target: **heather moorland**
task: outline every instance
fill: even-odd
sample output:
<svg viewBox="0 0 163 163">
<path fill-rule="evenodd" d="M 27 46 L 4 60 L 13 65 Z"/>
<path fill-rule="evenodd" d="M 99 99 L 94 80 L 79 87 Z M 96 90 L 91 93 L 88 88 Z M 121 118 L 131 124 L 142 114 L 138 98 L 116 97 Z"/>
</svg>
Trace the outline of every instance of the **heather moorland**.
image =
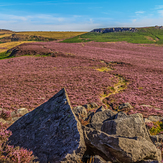
<svg viewBox="0 0 163 163">
<path fill-rule="evenodd" d="M 97 42 L 75 43 L 71 44 L 67 43 L 47 42 L 35 42 L 19 45 L 13 52 L 11 58 L 4 59 L 0 61 L 0 87 L 1 91 L 0 98 L 0 108 L 10 111 L 6 115 L 12 111 L 23 107 L 31 111 L 46 101 L 55 94 L 62 88 L 65 87 L 68 93 L 72 107 L 79 105 L 83 105 L 88 103 L 95 102 L 99 105 L 103 105 L 107 108 L 118 111 L 120 105 L 124 103 L 131 103 L 132 108 L 124 110 L 127 114 L 142 113 L 144 118 L 148 117 L 150 115 L 154 115 L 163 116 L 163 87 L 162 85 L 163 79 L 162 75 L 163 71 L 163 47 L 161 46 L 138 44 L 133 44 L 125 42 L 110 43 L 108 42 Z M 28 153 L 24 153 L 25 156 Z M 6 133 L 3 135 L 11 133 Z"/>
<path fill-rule="evenodd" d="M 43 49 L 41 51 L 49 53 L 49 48 L 52 53 L 56 54 L 60 52 L 63 54 L 53 57 L 42 57 L 24 56 L 3 60 L 0 62 L 1 70 L 1 86 L 2 91 L 1 98 L 1 107 L 13 109 L 15 108 L 26 107 L 30 109 L 33 109 L 49 98 L 61 88 L 66 87 L 70 95 L 70 99 L 73 106 L 90 102 L 101 102 L 109 107 L 112 103 L 115 110 L 121 104 L 128 101 L 134 108 L 134 112 L 143 112 L 145 115 L 150 114 L 159 114 L 162 112 L 163 102 L 163 98 L 162 94 L 163 90 L 162 85 L 162 64 L 163 66 L 162 53 L 163 47 L 151 46 L 147 47 L 144 45 L 125 43 L 127 42 L 111 43 L 98 43 L 94 42 L 70 44 L 64 43 L 46 42 L 48 43 L 32 43 L 20 46 L 20 48 L 30 49 L 29 51 L 24 51 L 28 54 L 31 49 Z M 118 91 L 118 93 L 114 93 L 115 85 L 119 83 L 119 87 L 124 88 L 124 89 Z M 153 111 L 147 112 L 148 109 Z M 102 97 L 103 101 L 99 101 Z M 22 54 L 24 54 L 22 49 Z"/>
</svg>

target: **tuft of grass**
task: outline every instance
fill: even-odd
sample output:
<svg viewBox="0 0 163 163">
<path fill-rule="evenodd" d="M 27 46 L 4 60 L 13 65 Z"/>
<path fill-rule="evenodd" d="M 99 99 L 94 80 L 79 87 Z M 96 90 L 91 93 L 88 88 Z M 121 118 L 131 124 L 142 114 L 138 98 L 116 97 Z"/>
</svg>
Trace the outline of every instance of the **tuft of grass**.
<svg viewBox="0 0 163 163">
<path fill-rule="evenodd" d="M 95 69 L 101 72 L 105 72 L 113 70 L 107 67 L 102 67 L 97 69 Z"/>
<path fill-rule="evenodd" d="M 156 121 L 158 122 L 153 122 L 145 124 L 148 126 L 151 136 L 152 135 L 156 135 L 162 133 L 163 133 L 163 122 L 161 121 Z"/>
<path fill-rule="evenodd" d="M 139 87 L 138 89 L 143 89 L 143 87 Z"/>
</svg>

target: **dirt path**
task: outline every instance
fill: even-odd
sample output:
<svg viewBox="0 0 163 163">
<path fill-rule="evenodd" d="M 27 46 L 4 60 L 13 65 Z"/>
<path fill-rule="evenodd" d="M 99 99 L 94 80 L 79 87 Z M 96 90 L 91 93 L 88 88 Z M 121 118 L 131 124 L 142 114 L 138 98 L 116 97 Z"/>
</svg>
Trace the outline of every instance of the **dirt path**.
<svg viewBox="0 0 163 163">
<path fill-rule="evenodd" d="M 115 86 L 111 87 L 108 87 L 107 90 L 109 90 L 110 93 L 106 94 L 105 92 L 102 93 L 100 97 L 100 101 L 107 107 L 108 107 L 108 104 L 106 104 L 104 99 L 105 99 L 114 94 L 116 94 L 122 91 L 127 88 L 127 86 L 129 83 L 125 78 L 119 75 L 116 75 L 114 76 L 118 78 L 118 82 L 113 85 Z M 105 71 L 106 73 L 110 73 L 108 72 L 113 70 L 113 69 L 110 63 L 105 62 L 105 61 L 100 61 L 103 62 L 104 62 L 107 64 L 107 67 L 104 67 L 100 69 L 96 69 L 99 71 Z"/>
<path fill-rule="evenodd" d="M 100 98 L 101 102 L 107 107 L 108 107 L 108 104 L 106 104 L 104 99 L 105 99 L 114 94 L 116 94 L 122 91 L 127 88 L 128 82 L 122 77 L 118 77 L 118 82 L 116 84 L 115 83 L 113 87 L 107 88 L 109 89 L 111 93 L 107 94 L 103 93 L 101 97 Z"/>
</svg>

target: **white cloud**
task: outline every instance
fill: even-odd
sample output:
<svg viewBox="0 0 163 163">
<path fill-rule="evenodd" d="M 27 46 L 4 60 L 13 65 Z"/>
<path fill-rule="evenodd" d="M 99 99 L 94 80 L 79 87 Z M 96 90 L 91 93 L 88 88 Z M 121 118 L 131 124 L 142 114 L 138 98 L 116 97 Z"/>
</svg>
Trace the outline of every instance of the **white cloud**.
<svg viewBox="0 0 163 163">
<path fill-rule="evenodd" d="M 70 19 L 66 19 L 66 17 L 62 17 L 58 16 L 58 17 L 56 16 L 43 14 L 29 15 L 22 16 L 16 15 L 4 14 L 0 14 L 0 20 L 4 20 L 5 22 L 5 20 L 11 22 L 17 22 L 17 23 L 25 21 L 28 22 L 39 23 L 43 24 L 41 23 L 53 23 L 51 24 L 61 23 L 66 21 Z M 74 18 L 72 15 L 72 20 L 75 19 L 75 15 Z"/>
<path fill-rule="evenodd" d="M 95 28 L 101 26 L 98 24 L 86 23 L 82 24 L 84 23 L 73 23 L 57 25 L 52 25 L 44 24 L 41 25 L 26 23 L 12 24 L 12 26 L 9 22 L 1 21 L 0 20 L 0 24 L 3 23 L 3 26 L 0 26 L 4 29 L 9 29 L 9 24 L 10 26 L 10 30 L 17 31 L 89 31 Z"/>
<path fill-rule="evenodd" d="M 163 9 L 163 5 L 156 5 L 155 9 Z"/>
<path fill-rule="evenodd" d="M 148 26 L 163 25 L 161 24 L 163 21 L 163 17 L 154 18 L 145 17 L 141 16 L 142 17 L 138 16 L 132 19 L 126 19 L 122 21 L 116 21 L 115 19 L 106 17 L 101 18 L 97 17 L 98 18 L 91 18 L 87 16 L 77 15 L 66 16 L 64 17 L 57 15 L 40 14 L 32 15 L 28 15 L 24 16 L 14 15 L 0 14 L 0 24 L 2 29 L 8 29 L 16 31 L 89 31 L 95 28 L 116 27 L 141 27 Z M 159 10 L 159 13 L 163 16 L 163 10 Z"/>
<path fill-rule="evenodd" d="M 0 20 L 9 20 L 18 21 L 18 20 L 22 21 L 26 21 L 27 19 L 27 17 L 25 16 L 12 15 L 8 14 L 0 14 Z"/>
<path fill-rule="evenodd" d="M 118 22 L 116 23 L 118 27 L 119 26 L 120 28 L 120 26 L 123 27 L 145 27 L 158 25 L 161 26 L 163 21 L 163 18 L 159 17 L 161 18 L 149 18 L 143 17 L 145 18 L 137 19 L 131 19 L 130 22 L 122 23 Z"/>
<path fill-rule="evenodd" d="M 14 15 L 0 14 L 0 22 L 1 26 L 0 28 L 13 30 L 16 31 L 32 31 L 30 30 L 39 31 L 82 31 L 89 31 L 98 26 L 100 26 L 100 24 L 98 23 L 94 23 L 94 20 L 90 18 L 85 17 L 80 15 L 74 15 L 67 17 L 62 17 L 50 15 L 43 14 L 35 15 L 20 16 Z"/>
<path fill-rule="evenodd" d="M 137 11 L 134 13 L 138 14 L 142 14 L 146 12 L 144 11 Z"/>
<path fill-rule="evenodd" d="M 158 12 L 162 17 L 163 15 L 163 10 L 159 10 Z"/>
</svg>

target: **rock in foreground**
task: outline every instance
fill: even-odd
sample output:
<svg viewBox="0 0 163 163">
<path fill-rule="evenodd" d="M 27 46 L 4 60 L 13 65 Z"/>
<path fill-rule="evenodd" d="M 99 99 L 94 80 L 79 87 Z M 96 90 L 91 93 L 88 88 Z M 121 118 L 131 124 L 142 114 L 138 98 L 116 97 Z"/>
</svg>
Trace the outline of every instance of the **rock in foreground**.
<svg viewBox="0 0 163 163">
<path fill-rule="evenodd" d="M 68 162 L 78 162 L 81 160 L 84 153 L 86 149 L 82 130 L 81 125 L 72 111 L 66 91 L 63 89 L 45 103 L 40 106 L 22 117 L 7 129 L 11 130 L 13 134 L 9 139 L 11 145 L 18 146 L 32 150 L 34 155 L 37 157 L 40 163 L 44 163 L 51 162 L 49 163 Z"/>
<path fill-rule="evenodd" d="M 151 159 L 151 160 L 155 160 L 159 162 L 161 161 L 161 155 L 160 150 L 158 150 L 152 142 L 146 140 L 145 138 L 141 137 L 130 138 L 130 139 L 124 137 L 120 137 L 115 135 L 109 135 L 101 131 L 86 127 L 83 126 L 85 141 L 88 148 L 89 146 L 90 150 L 90 151 L 94 151 L 94 155 L 98 155 L 100 156 L 107 161 L 112 161 L 116 160 L 119 162 L 124 163 L 128 163 L 139 162 Z"/>
</svg>

